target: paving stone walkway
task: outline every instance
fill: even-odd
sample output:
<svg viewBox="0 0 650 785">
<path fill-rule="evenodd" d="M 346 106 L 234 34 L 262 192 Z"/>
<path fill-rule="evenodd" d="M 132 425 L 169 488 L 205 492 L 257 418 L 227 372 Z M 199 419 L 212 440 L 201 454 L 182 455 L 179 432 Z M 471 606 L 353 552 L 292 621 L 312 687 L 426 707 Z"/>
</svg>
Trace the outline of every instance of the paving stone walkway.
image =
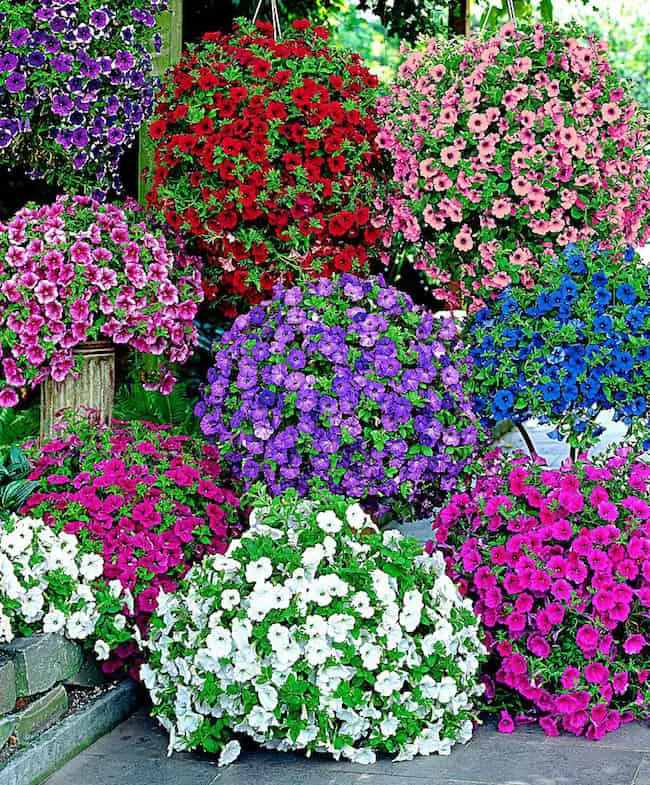
<svg viewBox="0 0 650 785">
<path fill-rule="evenodd" d="M 509 736 L 498 733 L 492 720 L 488 719 L 467 745 L 455 748 L 449 757 L 436 756 L 395 764 L 386 758 L 369 767 L 345 762 L 337 763 L 329 758 L 319 756 L 310 760 L 301 755 L 273 753 L 251 748 L 245 751 L 236 763 L 225 769 L 218 769 L 211 756 L 182 753 L 166 758 L 167 737 L 143 708 L 48 779 L 46 785 L 426 785 L 592 785 L 650 785 L 650 723 L 632 723 L 596 743 L 564 734 L 558 738 L 547 738 L 538 727 L 522 727 Z M 551 465 L 556 466 L 569 454 L 565 447 L 547 438 L 543 429 L 531 423 L 530 432 L 537 449 Z M 610 423 L 601 449 L 622 438 L 625 429 Z M 409 525 L 410 532 L 423 540 L 429 539 L 430 526 L 426 521 Z M 503 444 L 514 448 L 524 446 L 520 436 L 513 432 L 502 439 Z"/>
<path fill-rule="evenodd" d="M 47 780 L 46 785 L 650 785 L 650 724 L 633 723 L 597 742 L 567 736 L 548 738 L 537 728 L 524 726 L 509 736 L 498 733 L 491 721 L 477 730 L 472 740 L 464 747 L 456 747 L 448 757 L 434 756 L 396 764 L 385 758 L 370 767 L 332 760 L 321 756 L 307 760 L 304 756 L 254 750 L 246 750 L 237 762 L 225 769 L 217 769 L 214 758 L 200 754 L 178 753 L 166 758 L 167 739 L 165 734 L 147 715 L 143 708 Z"/>
</svg>

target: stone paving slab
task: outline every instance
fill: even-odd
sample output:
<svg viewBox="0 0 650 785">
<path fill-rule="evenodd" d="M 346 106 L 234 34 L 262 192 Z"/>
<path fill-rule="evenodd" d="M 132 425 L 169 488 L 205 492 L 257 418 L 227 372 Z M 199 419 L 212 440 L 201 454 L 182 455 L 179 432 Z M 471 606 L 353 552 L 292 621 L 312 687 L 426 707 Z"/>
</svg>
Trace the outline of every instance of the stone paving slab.
<svg viewBox="0 0 650 785">
<path fill-rule="evenodd" d="M 508 736 L 497 733 L 492 720 L 479 728 L 469 744 L 457 748 L 447 757 L 434 756 L 396 764 L 386 757 L 369 767 L 347 762 L 336 762 L 326 756 L 315 756 L 310 760 L 299 754 L 283 754 L 250 748 L 230 767 L 218 769 L 215 758 L 204 754 L 175 753 L 171 758 L 166 758 L 167 736 L 143 708 L 47 780 L 47 785 L 361 785 L 373 783 L 380 785 L 536 785 L 650 785 L 650 723 L 632 723 L 596 743 L 566 735 L 556 738 L 546 737 L 538 727 L 525 727 Z"/>
</svg>

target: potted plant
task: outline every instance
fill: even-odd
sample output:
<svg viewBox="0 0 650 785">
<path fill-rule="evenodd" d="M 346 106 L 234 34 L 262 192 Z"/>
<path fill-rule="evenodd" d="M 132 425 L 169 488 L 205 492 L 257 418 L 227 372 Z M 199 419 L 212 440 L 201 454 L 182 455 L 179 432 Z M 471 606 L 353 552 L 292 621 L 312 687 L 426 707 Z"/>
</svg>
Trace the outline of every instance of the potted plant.
<svg viewBox="0 0 650 785">
<path fill-rule="evenodd" d="M 102 199 L 110 189 L 121 191 L 118 169 L 121 156 L 134 142 L 139 126 L 151 113 L 156 85 L 152 62 L 153 52 L 161 49 L 161 37 L 155 28 L 155 15 L 166 7 L 166 0 L 114 0 L 110 3 L 94 0 L 83 3 L 51 3 L 46 0 L 29 0 L 19 3 L 3 0 L 0 4 L 0 165 L 12 168 L 18 167 L 68 192 L 89 193 Z"/>
<path fill-rule="evenodd" d="M 442 493 L 457 486 L 479 448 L 480 430 L 466 389 L 471 366 L 463 357 L 456 324 L 450 319 L 439 321 L 380 277 L 363 280 L 349 273 L 333 280 L 325 279 L 285 288 L 278 286 L 272 299 L 238 317 L 216 345 L 214 362 L 196 410 L 204 435 L 220 444 L 223 458 L 236 479 L 248 487 L 257 480 L 266 482 L 274 494 L 293 487 L 304 497 L 319 486 L 360 501 L 373 512 L 419 514 L 428 512 Z"/>
<path fill-rule="evenodd" d="M 270 25 L 239 20 L 233 35 L 207 34 L 200 44 L 189 47 L 176 68 L 168 72 L 156 113 L 148 131 L 156 146 L 150 203 L 163 213 L 172 227 L 185 231 L 207 258 L 204 273 L 207 299 L 218 298 L 230 316 L 269 295 L 277 279 L 290 283 L 302 276 L 319 277 L 345 272 L 363 273 L 368 269 L 369 251 L 378 238 L 376 199 L 380 159 L 374 141 L 377 128 L 375 106 L 377 78 L 369 73 L 356 54 L 329 46 L 327 29 L 299 20 L 277 41 Z"/>
<path fill-rule="evenodd" d="M 465 339 L 474 370 L 469 383 L 476 410 L 487 425 L 508 419 L 520 425 L 532 417 L 555 426 L 549 436 L 567 440 L 573 450 L 583 450 L 596 443 L 603 429 L 596 419 L 601 412 L 609 412 L 628 425 L 629 435 L 647 441 L 648 393 L 650 378 L 650 312 L 648 270 L 632 249 L 608 251 L 584 243 L 579 246 L 569 245 L 558 257 L 545 260 L 536 288 L 512 287 L 502 292 L 494 303 L 470 317 Z"/>
<path fill-rule="evenodd" d="M 0 407 L 16 406 L 23 390 L 43 384 L 42 433 L 49 432 L 58 409 L 86 407 L 99 410 L 104 421 L 110 420 L 115 374 L 115 345 L 124 346 L 134 350 L 138 359 L 148 355 L 165 358 L 154 378 L 145 380 L 150 387 L 169 393 L 175 381 L 170 364 L 186 362 L 198 340 L 193 322 L 202 294 L 197 259 L 187 256 L 180 241 L 147 222 L 145 214 L 132 202 L 122 205 L 99 203 L 88 197 L 64 196 L 43 207 L 27 206 L 0 228 L 0 345 L 2 349 L 0 388 Z"/>
<path fill-rule="evenodd" d="M 585 238 L 604 243 L 642 244 L 649 234 L 650 175 L 647 151 L 649 132 L 646 116 L 610 68 L 604 42 L 583 34 L 577 27 L 509 25 L 492 38 L 428 42 L 424 48 L 407 53 L 389 95 L 379 99 L 378 108 L 383 121 L 377 140 L 392 164 L 387 201 L 389 215 L 385 236 L 387 264 L 396 275 L 402 262 L 425 272 L 433 283 L 433 295 L 451 308 L 478 309 L 509 285 L 531 288 L 539 277 L 539 265 L 547 251 L 560 252 L 568 244 Z"/>
</svg>

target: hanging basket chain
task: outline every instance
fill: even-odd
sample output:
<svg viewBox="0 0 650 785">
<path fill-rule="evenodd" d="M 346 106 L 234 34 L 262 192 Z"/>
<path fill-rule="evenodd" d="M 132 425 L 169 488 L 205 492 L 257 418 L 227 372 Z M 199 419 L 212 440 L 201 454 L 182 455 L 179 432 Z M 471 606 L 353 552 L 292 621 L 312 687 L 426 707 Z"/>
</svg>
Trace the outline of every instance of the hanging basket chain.
<svg viewBox="0 0 650 785">
<path fill-rule="evenodd" d="M 277 0 L 270 0 L 271 20 L 272 23 L 274 40 L 278 40 L 282 34 L 280 23 L 279 10 L 278 12 Z M 253 23 L 256 23 L 264 0 L 259 0 L 252 19 Z"/>
<path fill-rule="evenodd" d="M 492 12 L 495 10 L 493 5 L 489 4 L 483 15 L 480 30 L 482 35 L 485 31 L 492 16 Z M 510 20 L 516 23 L 517 19 L 516 14 L 516 10 L 514 0 L 506 0 L 507 9 Z"/>
</svg>

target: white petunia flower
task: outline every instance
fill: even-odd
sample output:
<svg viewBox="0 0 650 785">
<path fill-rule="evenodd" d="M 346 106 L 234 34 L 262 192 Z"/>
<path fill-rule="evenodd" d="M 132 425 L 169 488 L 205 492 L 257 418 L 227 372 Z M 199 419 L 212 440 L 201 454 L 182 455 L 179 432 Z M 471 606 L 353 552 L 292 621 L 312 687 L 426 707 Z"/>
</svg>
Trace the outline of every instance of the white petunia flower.
<svg viewBox="0 0 650 785">
<path fill-rule="evenodd" d="M 317 568 L 325 556 L 325 550 L 322 544 L 318 543 L 316 545 L 306 548 L 303 552 L 301 560 L 303 565 L 307 568 L 314 570 Z"/>
<path fill-rule="evenodd" d="M 311 615 L 306 617 L 304 625 L 304 630 L 307 635 L 311 637 L 318 636 L 325 636 L 328 628 L 328 623 L 322 616 L 316 615 Z"/>
<path fill-rule="evenodd" d="M 224 627 L 216 627 L 210 631 L 205 642 L 206 648 L 211 656 L 217 659 L 226 657 L 230 654 L 232 647 L 232 637 L 230 631 Z"/>
<path fill-rule="evenodd" d="M 263 557 L 251 562 L 246 566 L 245 577 L 248 582 L 257 584 L 265 581 L 270 578 L 273 572 L 273 568 L 271 560 L 267 557 Z"/>
<path fill-rule="evenodd" d="M 323 664 L 331 654 L 332 650 L 326 639 L 321 637 L 314 637 L 308 641 L 305 647 L 305 657 L 310 665 L 315 666 Z"/>
<path fill-rule="evenodd" d="M 43 633 L 58 633 L 64 628 L 66 620 L 65 614 L 61 610 L 54 608 L 50 608 L 50 609 L 43 618 Z"/>
<path fill-rule="evenodd" d="M 343 526 L 342 522 L 333 511 L 329 510 L 330 511 L 319 512 L 316 517 L 316 520 L 319 527 L 328 534 L 335 534 L 339 532 Z"/>
<path fill-rule="evenodd" d="M 396 732 L 399 726 L 399 722 L 395 716 L 391 714 L 382 721 L 379 726 L 381 734 L 386 738 L 392 737 Z"/>
<path fill-rule="evenodd" d="M 241 744 L 235 740 L 229 742 L 223 749 L 220 754 L 218 761 L 218 767 L 224 767 L 230 765 L 240 756 L 241 750 Z"/>
<path fill-rule="evenodd" d="M 368 595 L 365 591 L 359 591 L 353 595 L 350 601 L 351 606 L 360 614 L 362 618 L 367 619 L 371 618 L 374 614 L 374 608 L 373 608 Z"/>
<path fill-rule="evenodd" d="M 398 672 L 384 670 L 379 673 L 376 680 L 374 688 L 376 692 L 386 697 L 401 689 L 405 679 L 405 675 Z"/>
<path fill-rule="evenodd" d="M 358 749 L 351 746 L 344 746 L 342 752 L 343 756 L 352 762 L 362 765 L 368 765 L 376 763 L 376 753 L 370 748 L 360 748 Z"/>
<path fill-rule="evenodd" d="M 270 626 L 267 635 L 270 645 L 274 651 L 278 651 L 289 645 L 290 637 L 289 630 L 281 624 L 275 623 Z"/>
<path fill-rule="evenodd" d="M 110 655 L 110 648 L 106 642 L 100 639 L 95 642 L 94 651 L 101 662 L 108 659 Z"/>
<path fill-rule="evenodd" d="M 371 518 L 365 513 L 359 504 L 353 504 L 348 507 L 346 511 L 346 519 L 350 527 L 355 530 L 360 530 L 366 528 L 376 528 L 372 522 Z"/>
<path fill-rule="evenodd" d="M 256 690 L 261 706 L 266 710 L 272 712 L 276 707 L 278 703 L 278 693 L 272 686 L 264 684 L 265 685 L 256 685 Z"/>
<path fill-rule="evenodd" d="M 360 648 L 359 653 L 362 659 L 363 665 L 367 670 L 373 671 L 377 669 L 381 660 L 383 651 L 380 646 L 366 643 Z"/>
<path fill-rule="evenodd" d="M 237 590 L 233 589 L 227 589 L 223 591 L 221 598 L 221 606 L 225 611 L 229 611 L 235 608 L 240 602 L 240 594 Z"/>
<path fill-rule="evenodd" d="M 81 559 L 79 570 L 81 575 L 87 580 L 91 581 L 97 579 L 103 574 L 104 568 L 104 561 L 101 555 L 97 554 L 85 554 Z"/>
</svg>

